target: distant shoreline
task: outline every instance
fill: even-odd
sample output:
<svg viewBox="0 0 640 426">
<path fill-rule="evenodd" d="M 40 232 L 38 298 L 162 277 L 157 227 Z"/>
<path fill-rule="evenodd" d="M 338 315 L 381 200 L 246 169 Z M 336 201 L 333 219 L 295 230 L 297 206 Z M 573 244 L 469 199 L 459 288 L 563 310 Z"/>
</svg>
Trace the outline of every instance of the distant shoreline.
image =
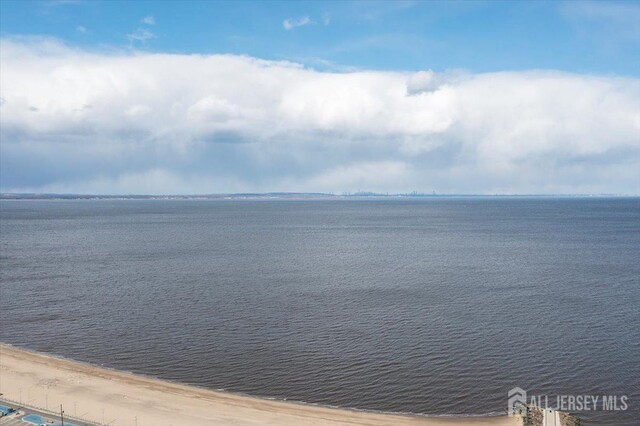
<svg viewBox="0 0 640 426">
<path fill-rule="evenodd" d="M 520 418 L 501 416 L 425 416 L 375 412 L 275 400 L 195 387 L 101 367 L 35 352 L 0 343 L 0 392 L 5 397 L 15 401 L 22 400 L 32 405 L 54 407 L 63 404 L 68 415 L 78 415 L 101 423 L 103 415 L 113 425 L 131 425 L 135 418 L 139 425 L 152 424 L 185 424 L 214 425 L 226 424 L 321 425 L 423 425 L 427 426 L 500 425 L 521 425 Z"/>
<path fill-rule="evenodd" d="M 360 199 L 439 199 L 472 198 L 480 199 L 495 198 L 505 198 L 509 199 L 522 198 L 548 199 L 585 198 L 639 198 L 640 195 L 618 194 L 438 194 L 416 193 L 396 193 L 392 194 L 374 193 L 353 193 L 345 194 L 317 193 L 275 192 L 271 193 L 246 193 L 173 195 L 169 194 L 164 195 L 124 194 L 118 195 L 90 194 L 26 193 L 0 193 L 0 200 L 255 200 L 259 199 L 266 200 L 282 199 L 287 200 L 323 200 Z"/>
</svg>

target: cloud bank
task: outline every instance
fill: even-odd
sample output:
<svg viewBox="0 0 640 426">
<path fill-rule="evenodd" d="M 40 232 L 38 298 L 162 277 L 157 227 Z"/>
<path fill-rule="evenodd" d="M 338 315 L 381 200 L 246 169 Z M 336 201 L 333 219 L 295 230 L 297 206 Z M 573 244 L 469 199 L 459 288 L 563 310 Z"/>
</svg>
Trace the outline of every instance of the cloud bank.
<svg viewBox="0 0 640 426">
<path fill-rule="evenodd" d="M 411 191 L 464 193 L 640 193 L 640 80 L 631 78 L 571 74 L 548 71 L 501 72 L 484 74 L 362 71 L 343 73 L 319 72 L 296 63 L 267 61 L 245 56 L 138 53 L 97 53 L 70 48 L 54 40 L 1 40 L 0 105 L 0 189 L 4 191 L 179 194 L 252 191 L 401 192 Z"/>
</svg>

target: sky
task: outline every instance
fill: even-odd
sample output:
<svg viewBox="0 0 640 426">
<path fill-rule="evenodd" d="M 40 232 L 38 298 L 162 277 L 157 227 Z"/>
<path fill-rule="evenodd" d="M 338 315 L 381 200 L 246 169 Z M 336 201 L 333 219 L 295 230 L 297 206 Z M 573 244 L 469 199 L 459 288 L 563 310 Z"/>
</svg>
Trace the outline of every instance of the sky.
<svg viewBox="0 0 640 426">
<path fill-rule="evenodd" d="M 359 191 L 491 194 L 640 194 L 640 2 L 346 1 L 327 2 L 243 1 L 224 2 L 188 1 L 5 1 L 0 2 L 0 192 L 124 194 L 189 194 L 284 191 L 350 193 Z"/>
</svg>

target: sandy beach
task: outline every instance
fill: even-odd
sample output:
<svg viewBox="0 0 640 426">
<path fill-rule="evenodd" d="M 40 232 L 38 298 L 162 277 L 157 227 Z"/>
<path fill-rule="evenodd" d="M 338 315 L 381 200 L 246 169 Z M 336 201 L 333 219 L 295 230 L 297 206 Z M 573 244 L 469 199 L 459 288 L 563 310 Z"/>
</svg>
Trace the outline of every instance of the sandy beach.
<svg viewBox="0 0 640 426">
<path fill-rule="evenodd" d="M 101 423 L 116 425 L 200 425 L 427 425 L 433 426 L 478 425 L 520 425 L 519 419 L 504 416 L 496 417 L 428 417 L 384 414 L 332 408 L 264 399 L 188 386 L 76 362 L 0 344 L 0 392 L 7 398 L 23 401 L 36 406 L 58 407 L 61 403 L 69 415 L 75 415 Z"/>
</svg>

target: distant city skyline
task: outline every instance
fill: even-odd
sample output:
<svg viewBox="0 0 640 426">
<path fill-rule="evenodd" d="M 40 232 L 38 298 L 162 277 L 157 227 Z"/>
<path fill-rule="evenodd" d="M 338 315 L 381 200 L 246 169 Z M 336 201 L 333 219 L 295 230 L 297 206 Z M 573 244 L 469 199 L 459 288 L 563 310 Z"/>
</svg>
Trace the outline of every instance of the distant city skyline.
<svg viewBox="0 0 640 426">
<path fill-rule="evenodd" d="M 640 194 L 640 4 L 633 2 L 146 2 L 49 0 L 0 2 L 0 192 L 107 194 L 197 194 L 257 192 L 332 192 L 522 194 Z"/>
</svg>

